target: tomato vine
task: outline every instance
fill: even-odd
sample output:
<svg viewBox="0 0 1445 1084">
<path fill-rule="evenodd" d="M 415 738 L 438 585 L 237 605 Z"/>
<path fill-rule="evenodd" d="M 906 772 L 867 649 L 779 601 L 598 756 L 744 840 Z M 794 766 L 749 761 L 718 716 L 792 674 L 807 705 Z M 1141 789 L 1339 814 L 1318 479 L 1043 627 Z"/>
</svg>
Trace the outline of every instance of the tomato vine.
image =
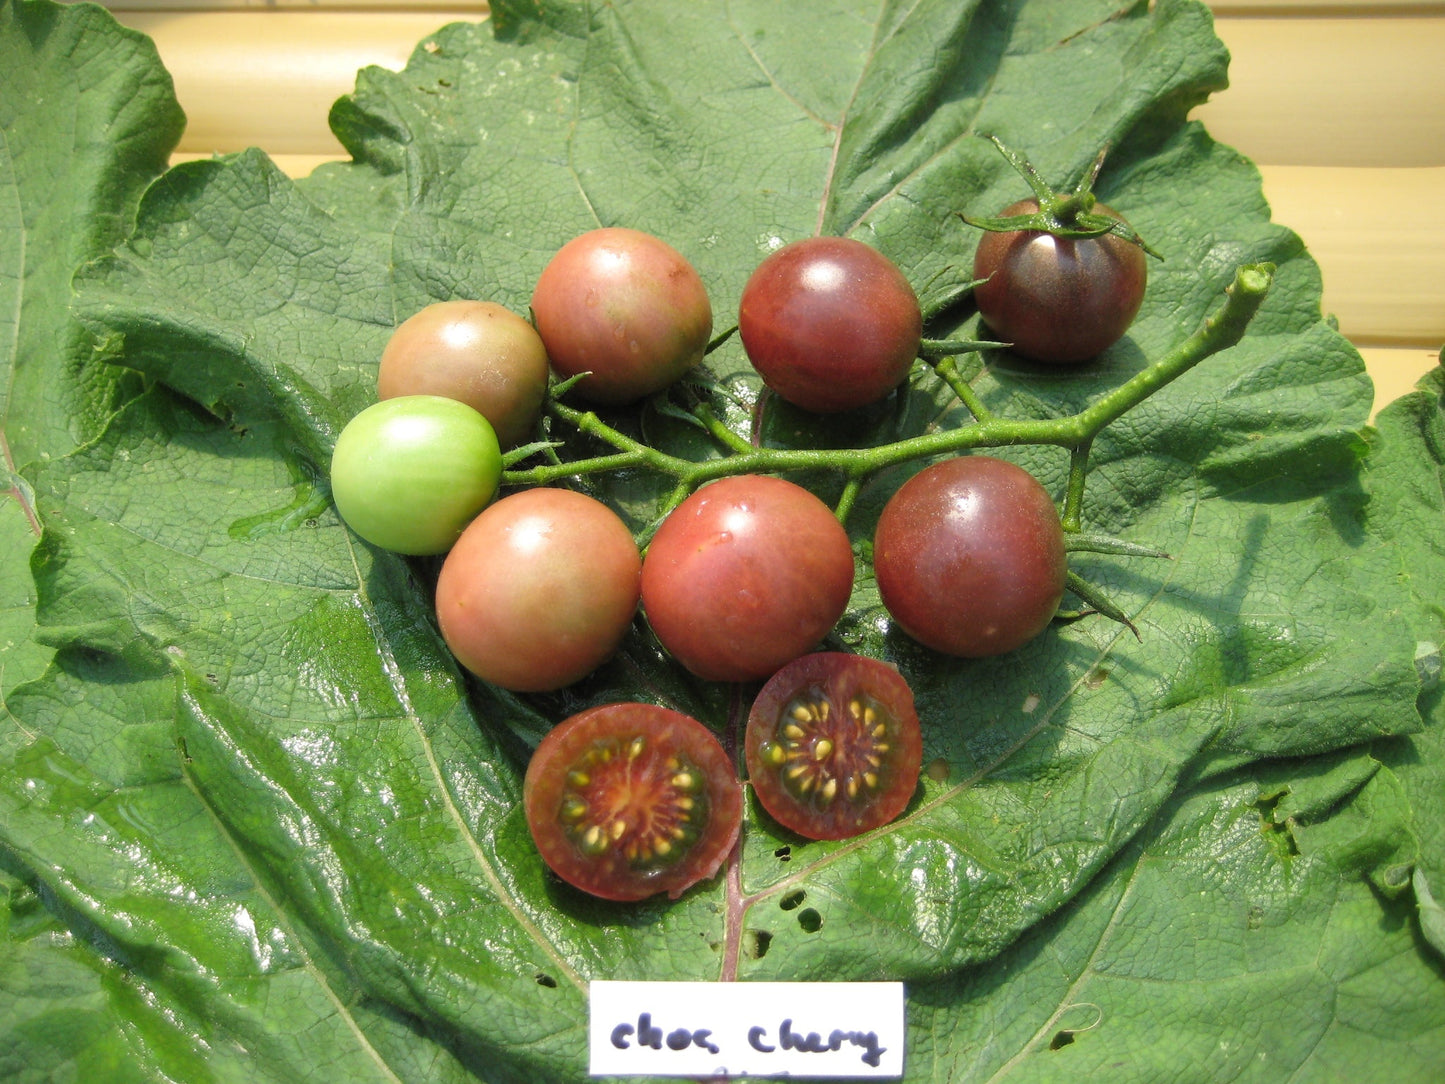
<svg viewBox="0 0 1445 1084">
<path fill-rule="evenodd" d="M 675 484 L 653 525 L 703 483 L 723 477 L 747 473 L 817 472 L 838 475 L 845 484 L 834 512 L 845 522 L 861 483 L 874 474 L 906 462 L 978 449 L 1029 445 L 1056 446 L 1070 453 L 1070 468 L 1060 516 L 1066 533 L 1082 543 L 1082 508 L 1091 443 L 1105 427 L 1198 364 L 1239 342 L 1273 284 L 1274 265 L 1264 263 L 1240 266 L 1219 307 L 1205 318 L 1196 330 L 1153 363 L 1075 414 L 1051 419 L 1007 419 L 987 410 L 955 363 L 963 348 L 987 345 L 958 341 L 925 340 L 919 351 L 920 359 L 931 366 L 973 416 L 966 424 L 871 447 L 842 449 L 770 448 L 757 446 L 727 427 L 706 403 L 693 406 L 690 412 L 720 446 L 723 455 L 697 460 L 673 455 L 630 436 L 605 421 L 597 412 L 568 404 L 563 397 L 570 381 L 554 385 L 545 410 L 551 418 L 614 449 L 606 454 L 564 462 L 555 455 L 556 442 L 531 443 L 515 450 L 504 459 L 503 485 L 537 486 L 619 470 L 646 469 L 674 478 Z M 531 466 L 520 465 L 541 454 L 549 461 Z"/>
</svg>

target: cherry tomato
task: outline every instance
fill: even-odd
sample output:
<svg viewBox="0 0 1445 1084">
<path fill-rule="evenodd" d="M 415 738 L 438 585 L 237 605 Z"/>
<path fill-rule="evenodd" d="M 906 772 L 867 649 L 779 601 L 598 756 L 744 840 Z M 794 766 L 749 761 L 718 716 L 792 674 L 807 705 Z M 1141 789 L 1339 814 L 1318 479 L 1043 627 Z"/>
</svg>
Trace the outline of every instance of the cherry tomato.
<svg viewBox="0 0 1445 1084">
<path fill-rule="evenodd" d="M 784 667 L 765 684 L 750 713 L 745 734 L 745 758 L 749 780 L 763 808 L 781 825 L 811 839 L 846 839 L 890 822 L 903 812 L 917 788 L 922 762 L 922 738 L 911 689 L 898 671 L 887 664 L 864 656 L 825 652 L 802 656 Z"/>
<path fill-rule="evenodd" d="M 1057 511 L 1047 491 L 1031 474 L 1008 461 L 972 454 L 931 465 L 907 481 L 886 504 L 876 527 L 873 558 L 877 583 L 885 607 L 905 632 L 925 645 L 947 654 L 969 658 L 1001 654 L 1023 645 L 1049 625 L 1063 596 L 1067 571 L 1063 532 Z"/>
<path fill-rule="evenodd" d="M 332 496 L 341 517 L 353 531 L 372 544 L 406 555 L 440 554 L 452 546 L 464 528 L 494 495 L 501 475 L 501 453 L 493 429 L 484 417 L 467 405 L 445 397 L 420 395 L 384 400 L 358 413 L 343 429 L 336 442 L 331 463 Z"/>
<path fill-rule="evenodd" d="M 698 490 L 668 515 L 649 544 L 642 572 L 642 607 L 661 644 L 687 669 L 706 680 L 743 681 L 766 678 L 785 663 L 816 646 L 842 615 L 851 592 L 854 564 L 849 538 L 830 508 L 806 489 L 778 477 L 745 475 L 721 479 Z"/>
<path fill-rule="evenodd" d="M 542 691 L 560 688 L 582 678 L 614 653 L 634 617 L 639 597 L 640 555 L 627 525 L 604 504 L 584 494 L 562 489 L 540 488 L 510 494 L 489 507 L 465 530 L 443 563 L 436 587 L 436 611 L 443 638 L 462 665 L 485 680 L 514 691 Z"/>
<path fill-rule="evenodd" d="M 678 251 L 654 236 L 632 229 L 613 227 L 590 231 L 565 244 L 545 267 L 535 286 L 531 304 L 536 325 L 556 372 L 564 378 L 590 372 L 574 389 L 584 398 L 604 404 L 629 403 L 666 388 L 702 359 L 711 334 L 713 312 L 703 282 L 694 268 Z"/>
<path fill-rule="evenodd" d="M 564 721 L 546 735 L 531 758 L 524 782 L 524 807 L 529 829 L 543 860 L 562 879 L 587 893 L 610 900 L 634 901 L 665 891 L 674 900 L 692 885 L 714 876 L 738 839 L 743 805 L 742 792 L 732 762 L 714 734 L 693 718 L 663 707 L 638 703 L 615 703 L 589 709 Z"/>
<path fill-rule="evenodd" d="M 1112 234 L 1081 240 L 1061 238 L 1044 231 L 985 231 L 975 254 L 974 279 L 988 279 L 973 289 L 980 314 L 994 336 L 1012 344 L 1012 350 L 1021 356 L 1041 362 L 1074 363 L 1090 359 L 1121 338 L 1137 315 L 1145 292 L 1147 276 L 1146 255 L 1139 246 Z M 1030 199 L 1009 206 L 999 217 L 1036 213 L 1038 201 Z M 1122 219 L 1121 215 L 1104 204 L 1095 204 L 1093 212 Z"/>
<path fill-rule="evenodd" d="M 382 400 L 409 394 L 437 394 L 467 403 L 489 420 L 502 447 L 511 447 L 527 438 L 540 415 L 548 377 L 548 358 L 541 340 L 530 323 L 500 305 L 484 301 L 456 300 L 431 304 L 404 320 L 395 330 L 383 352 L 378 373 L 378 395 Z"/>
<path fill-rule="evenodd" d="M 884 398 L 905 379 L 920 348 L 922 321 L 917 297 L 907 279 L 889 259 L 859 240 L 841 237 L 813 237 L 788 244 L 767 257 L 755 270 L 744 287 L 739 308 L 739 334 L 748 357 L 766 385 L 784 399 L 811 412 L 832 413 L 864 406 Z"/>
</svg>

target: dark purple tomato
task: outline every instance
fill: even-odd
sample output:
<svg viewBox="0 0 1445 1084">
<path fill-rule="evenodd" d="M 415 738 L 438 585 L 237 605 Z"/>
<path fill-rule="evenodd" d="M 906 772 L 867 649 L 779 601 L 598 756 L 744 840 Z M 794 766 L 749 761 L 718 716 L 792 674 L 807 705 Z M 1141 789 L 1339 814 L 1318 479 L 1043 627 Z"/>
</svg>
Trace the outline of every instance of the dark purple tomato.
<svg viewBox="0 0 1445 1084">
<path fill-rule="evenodd" d="M 536 327 L 557 374 L 564 378 L 590 372 L 575 388 L 578 395 L 600 404 L 630 403 L 668 387 L 702 359 L 711 335 L 712 313 L 706 289 L 696 270 L 680 253 L 660 239 L 635 229 L 608 227 L 582 234 L 562 247 L 543 270 L 535 286 L 531 304 Z"/>
<path fill-rule="evenodd" d="M 430 304 L 398 324 L 383 352 L 378 373 L 378 397 L 384 399 L 413 394 L 431 394 L 459 400 L 481 413 L 492 425 L 503 449 L 527 439 L 540 414 L 548 379 L 548 358 L 541 340 L 530 323 L 500 305 L 484 301 L 456 300 Z"/>
<path fill-rule="evenodd" d="M 675 899 L 694 884 L 714 876 L 734 846 L 740 830 L 743 803 L 741 786 L 730 758 L 712 732 L 691 717 L 660 706 L 638 703 L 614 703 L 586 710 L 553 728 L 533 752 L 524 781 L 524 809 L 529 828 L 541 857 L 558 876 L 575 887 L 606 900 L 635 901 L 663 892 Z"/>
<path fill-rule="evenodd" d="M 988 279 L 974 288 L 974 298 L 991 335 L 1012 345 L 1013 352 L 1040 362 L 1074 363 L 1093 358 L 1124 335 L 1140 309 L 1147 282 L 1146 254 L 1139 246 L 1112 234 L 1077 240 L 1057 237 L 1045 231 L 985 231 L 979 243 L 974 262 L 974 279 Z M 1037 212 L 1037 200 L 1024 200 L 1005 209 L 1000 218 Z M 1103 204 L 1096 204 L 1093 212 L 1122 219 L 1118 213 Z"/>
<path fill-rule="evenodd" d="M 877 584 L 885 607 L 905 632 L 927 646 L 951 656 L 977 657 L 1001 654 L 1021 646 L 1046 628 L 1057 611 L 1065 588 L 1067 565 L 1062 526 L 1051 496 L 1031 474 L 1006 460 L 972 454 L 933 464 L 907 481 L 886 504 L 876 527 L 873 558 Z"/>
<path fill-rule="evenodd" d="M 745 284 L 739 308 L 739 334 L 749 359 L 767 386 L 784 399 L 811 412 L 832 413 L 864 406 L 884 398 L 905 379 L 921 345 L 922 318 L 916 295 L 901 271 L 885 256 L 859 240 L 841 237 L 813 237 L 788 244 L 763 260 Z"/>
<path fill-rule="evenodd" d="M 648 547 L 642 570 L 642 607 L 661 644 L 689 671 L 708 680 L 743 681 L 767 678 L 786 662 L 815 647 L 842 615 L 851 592 L 854 564 L 849 538 L 830 508 L 806 489 L 773 476 L 745 475 L 721 479 L 699 489 L 667 516 Z"/>
<path fill-rule="evenodd" d="M 881 661 L 858 655 L 825 652 L 801 656 L 770 678 L 755 701 L 746 728 L 745 757 L 750 783 L 764 809 L 781 825 L 811 839 L 846 839 L 890 822 L 902 813 L 917 788 L 922 762 L 922 738 L 911 689 L 896 669 Z"/>
<path fill-rule="evenodd" d="M 435 591 L 437 618 L 445 642 L 461 664 L 485 680 L 514 691 L 544 691 L 560 688 L 582 678 L 614 653 L 635 615 L 639 598 L 640 556 L 632 535 L 620 518 L 601 502 L 575 491 L 539 487 L 514 493 L 487 507 L 462 533 L 444 561 Z"/>
</svg>

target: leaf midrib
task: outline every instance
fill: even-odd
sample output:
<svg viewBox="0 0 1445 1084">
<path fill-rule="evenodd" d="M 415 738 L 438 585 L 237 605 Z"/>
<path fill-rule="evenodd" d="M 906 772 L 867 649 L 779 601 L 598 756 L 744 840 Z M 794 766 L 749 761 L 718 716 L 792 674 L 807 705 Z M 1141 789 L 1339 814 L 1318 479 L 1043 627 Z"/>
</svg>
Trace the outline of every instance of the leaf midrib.
<svg viewBox="0 0 1445 1084">
<path fill-rule="evenodd" d="M 387 680 L 419 742 L 437 792 L 441 797 L 446 817 L 451 820 L 493 895 L 521 930 L 541 949 L 556 968 L 576 989 L 585 994 L 588 984 L 545 934 L 506 887 L 456 803 L 455 798 L 447 784 L 431 740 L 411 702 L 402 670 L 391 650 L 385 630 L 365 589 L 365 578 L 356 559 L 355 544 L 349 540 L 357 585 L 356 592 L 362 612 L 371 630 Z"/>
</svg>

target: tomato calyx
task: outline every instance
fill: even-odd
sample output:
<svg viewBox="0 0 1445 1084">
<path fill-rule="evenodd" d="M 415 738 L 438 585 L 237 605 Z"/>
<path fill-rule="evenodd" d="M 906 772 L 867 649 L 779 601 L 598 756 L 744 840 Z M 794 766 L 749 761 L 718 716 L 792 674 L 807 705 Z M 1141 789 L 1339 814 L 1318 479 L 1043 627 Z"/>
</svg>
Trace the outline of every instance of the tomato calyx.
<svg viewBox="0 0 1445 1084">
<path fill-rule="evenodd" d="M 1066 573 L 1067 590 L 1084 604 L 1082 608 L 1057 611 L 1054 620 L 1059 623 L 1068 624 L 1088 616 L 1099 615 L 1123 625 L 1141 642 L 1143 638 L 1136 625 L 1107 594 L 1074 571 L 1070 570 Z M 1108 535 L 1065 530 L 1065 553 L 1088 552 L 1115 556 L 1140 557 L 1169 560 L 1173 557 L 1165 551 Z"/>
<path fill-rule="evenodd" d="M 1064 239 L 1083 240 L 1112 235 L 1137 246 L 1150 256 L 1162 260 L 1163 256 L 1146 243 L 1134 228 L 1120 217 L 1095 211 L 1098 201 L 1092 190 L 1110 149 L 1107 145 L 1097 154 L 1090 167 L 1072 191 L 1060 192 L 1051 187 L 1027 159 L 993 135 L 986 136 L 1028 183 L 1038 207 L 1029 213 L 992 217 L 976 217 L 958 211 L 958 217 L 971 226 L 991 232 L 1045 232 Z"/>
</svg>

